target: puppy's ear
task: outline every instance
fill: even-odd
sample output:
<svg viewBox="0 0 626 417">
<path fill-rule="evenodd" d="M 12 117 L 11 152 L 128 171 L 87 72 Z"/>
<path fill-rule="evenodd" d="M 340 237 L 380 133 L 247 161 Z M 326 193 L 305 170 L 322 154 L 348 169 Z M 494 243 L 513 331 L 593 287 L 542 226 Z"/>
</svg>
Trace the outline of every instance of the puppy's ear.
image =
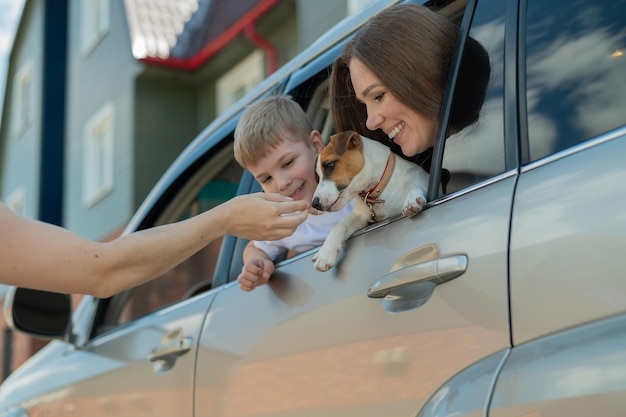
<svg viewBox="0 0 626 417">
<path fill-rule="evenodd" d="M 340 156 L 344 154 L 346 150 L 351 149 L 359 149 L 362 147 L 360 135 L 354 131 L 343 131 L 345 132 L 340 132 L 331 136 L 330 141 L 332 143 L 335 153 Z"/>
<path fill-rule="evenodd" d="M 355 149 L 359 150 L 362 149 L 362 142 L 361 137 L 358 133 L 354 131 L 350 131 L 349 133 L 350 133 L 348 142 L 347 149 Z"/>
</svg>

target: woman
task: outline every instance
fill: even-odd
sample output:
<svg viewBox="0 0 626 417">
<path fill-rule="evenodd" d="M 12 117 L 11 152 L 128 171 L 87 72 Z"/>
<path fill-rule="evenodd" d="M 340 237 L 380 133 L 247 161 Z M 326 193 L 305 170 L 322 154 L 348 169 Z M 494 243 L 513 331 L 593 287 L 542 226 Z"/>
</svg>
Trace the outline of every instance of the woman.
<svg viewBox="0 0 626 417">
<path fill-rule="evenodd" d="M 20 217 L 0 203 L 0 283 L 35 289 L 66 293 L 90 294 L 101 298 L 105 298 L 159 276 L 194 254 L 215 239 L 225 235 L 233 235 L 248 239 L 265 240 L 279 239 L 292 234 L 298 225 L 306 219 L 309 205 L 307 201 L 293 201 L 278 194 L 257 193 L 234 198 L 206 212 L 180 222 L 135 232 L 106 243 L 87 240 L 65 229 L 45 223 Z M 294 215 L 283 216 L 295 212 L 300 212 Z"/>
<path fill-rule="evenodd" d="M 458 26 L 446 17 L 420 5 L 410 4 L 389 7 L 372 17 L 351 39 L 333 65 L 330 83 L 331 87 L 331 104 L 336 130 L 356 130 L 361 134 L 388 144 L 397 153 L 402 153 L 405 158 L 414 160 L 428 170 L 436 137 L 443 94 L 458 35 Z M 472 38 L 468 38 L 455 93 L 455 103 L 452 109 L 449 133 L 455 133 L 477 120 L 484 99 L 490 72 L 488 55 L 482 46 Z"/>
</svg>

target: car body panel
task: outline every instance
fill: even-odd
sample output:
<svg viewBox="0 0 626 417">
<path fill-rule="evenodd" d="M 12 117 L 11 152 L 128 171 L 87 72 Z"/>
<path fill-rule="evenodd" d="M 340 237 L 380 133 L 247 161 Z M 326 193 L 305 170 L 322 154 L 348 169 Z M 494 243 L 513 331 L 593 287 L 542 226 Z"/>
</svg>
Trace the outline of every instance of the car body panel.
<svg viewBox="0 0 626 417">
<path fill-rule="evenodd" d="M 479 361 L 455 375 L 434 394 L 420 411 L 417 417 L 432 416 L 452 416 L 475 417 L 484 417 L 487 413 L 494 385 L 499 372 L 511 349 L 507 349 L 495 353 Z"/>
<path fill-rule="evenodd" d="M 131 415 L 136 416 L 192 416 L 193 386 L 196 347 L 201 326 L 215 293 L 207 293 L 197 298 L 161 310 L 107 334 L 97 337 L 80 350 L 68 343 L 56 341 L 43 348 L 21 371 L 8 379 L 1 390 L 0 403 L 20 404 L 27 409 L 31 417 L 42 416 L 65 415 L 69 412 L 83 416 Z M 190 342 L 188 351 L 163 362 L 147 360 L 154 349 L 166 347 L 166 338 L 170 344 L 185 339 Z"/>
<path fill-rule="evenodd" d="M 412 416 L 445 381 L 467 366 L 509 346 L 506 263 L 510 208 L 515 177 L 509 174 L 501 180 L 434 204 L 415 218 L 399 218 L 382 227 L 376 227 L 350 239 L 338 267 L 326 273 L 316 272 L 311 261 L 312 253 L 304 254 L 281 265 L 268 285 L 247 294 L 231 283 L 219 293 L 204 325 L 198 352 L 195 412 L 197 416 L 259 416 L 264 415 L 315 416 L 319 415 L 366 416 L 382 415 Z M 464 254 L 468 257 L 467 271 L 455 279 L 435 287 L 431 297 L 419 307 L 397 312 L 397 300 L 368 298 L 367 291 L 372 283 L 389 272 L 396 261 L 409 259 L 406 252 L 435 243 L 441 257 Z"/>
<path fill-rule="evenodd" d="M 514 348 L 507 359 L 499 376 L 489 413 L 490 417 L 506 417 L 535 415 L 545 417 L 561 416 L 576 417 L 610 417 L 622 415 L 626 407 L 626 315 L 619 315 L 532 341 Z"/>
<path fill-rule="evenodd" d="M 616 261 L 623 257 L 626 241 L 626 193 L 622 192 L 626 178 L 626 166 L 623 161 L 626 150 L 626 134 L 623 130 L 606 136 L 612 138 L 584 144 L 580 149 L 557 159 L 536 164 L 521 174 L 514 203 L 511 239 L 511 300 L 513 341 L 515 345 L 594 320 L 626 312 L 626 285 L 625 272 L 615 269 Z"/>
</svg>

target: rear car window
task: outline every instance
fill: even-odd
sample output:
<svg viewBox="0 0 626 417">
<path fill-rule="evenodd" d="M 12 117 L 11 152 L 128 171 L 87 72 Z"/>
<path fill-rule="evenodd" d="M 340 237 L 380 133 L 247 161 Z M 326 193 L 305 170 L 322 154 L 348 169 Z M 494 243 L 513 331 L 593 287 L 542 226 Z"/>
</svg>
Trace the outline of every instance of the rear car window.
<svg viewBox="0 0 626 417">
<path fill-rule="evenodd" d="M 534 161 L 623 126 L 626 118 L 626 1 L 600 0 L 594 2 L 563 0 L 528 0 L 526 45 L 527 101 L 530 161 Z"/>
</svg>

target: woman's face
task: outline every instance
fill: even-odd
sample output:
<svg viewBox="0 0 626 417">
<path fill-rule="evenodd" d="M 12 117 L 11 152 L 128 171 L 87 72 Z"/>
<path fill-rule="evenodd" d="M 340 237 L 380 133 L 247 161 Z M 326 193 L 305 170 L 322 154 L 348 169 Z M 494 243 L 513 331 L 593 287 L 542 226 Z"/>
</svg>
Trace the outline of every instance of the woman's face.
<svg viewBox="0 0 626 417">
<path fill-rule="evenodd" d="M 413 156 L 423 152 L 434 145 L 436 139 L 437 123 L 424 117 L 424 116 L 402 104 L 359 58 L 351 58 L 349 66 L 351 79 L 357 99 L 365 105 L 367 110 L 367 116 L 366 127 L 371 130 L 381 129 L 394 142 L 400 146 L 404 155 Z"/>
</svg>

